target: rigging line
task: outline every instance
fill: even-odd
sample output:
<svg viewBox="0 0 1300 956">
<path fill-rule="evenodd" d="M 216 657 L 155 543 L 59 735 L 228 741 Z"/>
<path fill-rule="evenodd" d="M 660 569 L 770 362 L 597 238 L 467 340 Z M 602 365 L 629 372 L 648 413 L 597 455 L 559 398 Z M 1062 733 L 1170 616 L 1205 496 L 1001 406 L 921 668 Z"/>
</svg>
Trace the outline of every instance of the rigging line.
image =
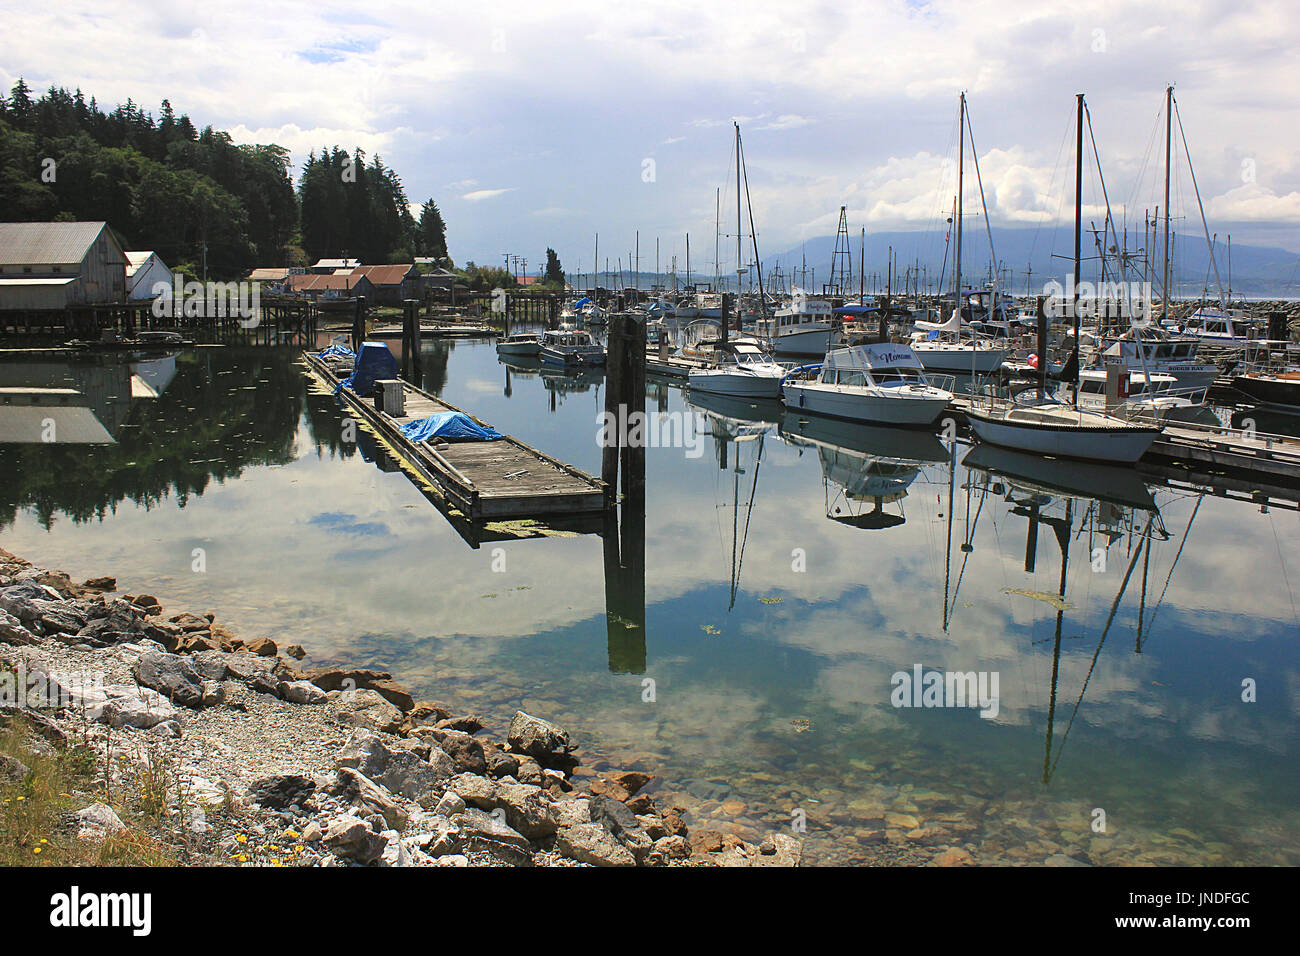
<svg viewBox="0 0 1300 956">
<path fill-rule="evenodd" d="M 743 556 L 746 543 L 752 510 L 761 463 L 765 433 L 760 433 L 758 440 L 759 444 L 756 458 L 753 481 L 751 485 L 751 492 L 747 508 L 747 515 L 741 540 L 736 579 L 736 587 L 738 587 L 740 566 L 743 565 Z M 734 606 L 735 597 L 733 588 L 732 602 Z"/>
<path fill-rule="evenodd" d="M 991 232 L 991 227 L 980 172 L 977 149 L 974 141 L 970 118 L 969 106 L 967 106 L 966 115 L 966 123 L 971 145 L 973 163 L 975 168 L 988 240 L 990 247 L 990 255 L 994 270 L 996 271 L 998 262 Z M 959 301 L 957 309 L 960 313 L 961 304 Z M 995 289 L 994 298 L 996 298 L 996 284 Z"/>
<path fill-rule="evenodd" d="M 1214 250 L 1211 240 L 1203 205 L 1199 191 L 1181 117 L 1180 109 L 1175 98 L 1174 103 L 1175 116 L 1178 121 L 1178 127 L 1198 205 L 1211 261 L 1213 268 L 1221 307 L 1227 309 L 1227 304 Z"/>
<path fill-rule="evenodd" d="M 1100 637 L 1089 668 L 1057 752 L 1056 760 L 1052 764 L 1051 773 L 1053 774 L 1063 752 L 1073 724 L 1092 676 L 1101 651 L 1139 556 L 1144 546 L 1149 544 L 1146 536 L 1149 532 L 1153 518 L 1149 516 L 1146 530 L 1130 561 L 1123 580 L 1114 600 L 1105 626 Z"/>
<path fill-rule="evenodd" d="M 1055 188 L 1057 176 L 1062 167 L 1062 160 L 1072 124 L 1067 121 L 1058 150 L 1058 153 L 1046 193 L 1043 198 L 1047 199 L 1056 192 Z M 1032 259 L 1037 247 L 1044 221 L 1040 219 L 1035 228 L 1033 237 L 1030 246 L 1030 259 Z M 1055 235 L 1057 225 L 1053 222 L 1053 235 Z"/>
<path fill-rule="evenodd" d="M 1106 208 L 1106 223 L 1109 227 L 1111 236 L 1117 249 L 1119 248 L 1119 240 L 1115 227 L 1111 206 L 1104 178 L 1099 152 L 1095 138 L 1090 111 L 1085 98 L 1084 105 L 1085 115 L 1087 119 L 1089 136 L 1093 151 L 1097 174 Z M 1123 275 L 1124 265 L 1121 258 L 1121 279 L 1127 278 Z M 1103 273 L 1104 269 L 1105 258 L 1103 252 Z"/>
<path fill-rule="evenodd" d="M 1279 568 L 1282 574 L 1285 585 L 1286 584 L 1293 613 L 1293 619 L 1300 625 L 1300 619 L 1297 619 L 1297 614 L 1294 594 L 1290 584 L 1275 524 L 1271 519 L 1270 514 L 1270 526 L 1272 530 L 1279 559 Z"/>
</svg>

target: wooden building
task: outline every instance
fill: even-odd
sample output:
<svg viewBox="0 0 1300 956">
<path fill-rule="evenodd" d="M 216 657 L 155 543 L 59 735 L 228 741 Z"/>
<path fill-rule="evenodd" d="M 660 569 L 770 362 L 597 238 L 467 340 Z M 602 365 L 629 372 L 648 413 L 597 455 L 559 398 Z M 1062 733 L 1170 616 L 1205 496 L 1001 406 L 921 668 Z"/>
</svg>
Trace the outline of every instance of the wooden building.
<svg viewBox="0 0 1300 956">
<path fill-rule="evenodd" d="M 80 306 L 122 303 L 126 301 L 128 260 L 121 246 L 105 222 L 46 222 L 0 223 L 0 310 L 51 311 Z"/>
<path fill-rule="evenodd" d="M 133 300 L 153 299 L 156 295 L 155 288 L 159 283 L 171 289 L 174 282 L 174 273 L 154 251 L 126 251 L 125 255 L 128 261 L 126 273 L 127 297 Z"/>
</svg>

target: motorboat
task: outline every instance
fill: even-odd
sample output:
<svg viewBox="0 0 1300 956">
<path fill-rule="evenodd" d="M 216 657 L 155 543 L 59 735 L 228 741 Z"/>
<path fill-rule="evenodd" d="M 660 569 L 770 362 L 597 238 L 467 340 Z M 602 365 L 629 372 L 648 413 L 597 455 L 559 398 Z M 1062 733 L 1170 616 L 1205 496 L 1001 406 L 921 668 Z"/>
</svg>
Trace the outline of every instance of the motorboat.
<svg viewBox="0 0 1300 956">
<path fill-rule="evenodd" d="M 754 326 L 755 333 L 767 342 L 774 352 L 791 355 L 820 357 L 825 355 L 830 345 L 833 315 L 830 303 L 797 293 L 788 305 L 777 310 L 771 315 L 758 318 Z"/>
<path fill-rule="evenodd" d="M 688 386 L 693 391 L 757 398 L 779 398 L 781 394 L 781 383 L 788 369 L 773 360 L 755 340 L 746 338 L 716 345 L 713 350 L 713 366 L 693 370 L 688 373 Z"/>
<path fill-rule="evenodd" d="M 908 345 L 886 343 L 855 346 L 830 350 L 821 366 L 806 366 L 789 373 L 782 385 L 782 398 L 788 407 L 855 421 L 918 426 L 933 424 L 953 399 L 952 392 L 931 385 L 917 356 Z"/>
<path fill-rule="evenodd" d="M 1160 434 L 1161 426 L 1154 423 L 1128 420 L 1099 411 L 1078 407 L 1049 392 L 1037 395 L 1029 395 L 1030 386 L 1011 401 L 984 407 L 973 405 L 966 412 L 971 429 L 980 440 L 1015 450 L 1056 457 L 1126 464 L 1136 463 Z"/>
<path fill-rule="evenodd" d="M 1261 405 L 1285 410 L 1300 411 L 1300 369 L 1287 371 L 1260 371 L 1235 376 L 1232 381 L 1233 387 L 1246 395 L 1253 401 Z"/>
<path fill-rule="evenodd" d="M 962 327 L 960 316 L 955 309 L 949 320 L 943 323 L 934 323 L 921 320 L 915 321 L 911 344 L 916 356 L 926 370 L 957 374 L 989 375 L 999 370 L 1009 354 L 1007 349 L 990 345 L 980 340 L 971 331 L 969 343 L 960 342 Z"/>
<path fill-rule="evenodd" d="M 549 330 L 542 333 L 538 357 L 543 364 L 565 366 L 595 366 L 604 364 L 606 355 L 604 347 L 597 343 L 588 331 L 562 328 L 555 330 Z"/>
<path fill-rule="evenodd" d="M 526 357 L 538 356 L 542 346 L 542 336 L 535 332 L 516 332 L 497 340 L 496 349 L 499 355 Z"/>
</svg>

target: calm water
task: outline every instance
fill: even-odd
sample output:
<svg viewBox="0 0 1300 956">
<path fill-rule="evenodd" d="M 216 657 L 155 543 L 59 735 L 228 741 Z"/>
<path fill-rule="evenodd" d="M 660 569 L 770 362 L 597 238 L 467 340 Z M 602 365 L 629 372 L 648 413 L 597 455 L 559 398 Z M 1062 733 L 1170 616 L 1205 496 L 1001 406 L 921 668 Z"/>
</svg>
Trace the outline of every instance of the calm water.
<svg viewBox="0 0 1300 956">
<path fill-rule="evenodd" d="M 1295 590 L 1300 584 L 1297 513 L 1068 468 L 1025 474 L 1037 466 L 916 435 L 829 424 L 765 408 L 710 403 L 698 458 L 682 447 L 647 450 L 643 561 L 636 520 L 623 516 L 621 567 L 605 553 L 618 535 L 456 528 L 363 432 L 357 445 L 342 443 L 338 407 L 306 379 L 290 351 L 204 348 L 167 359 L 0 365 L 0 384 L 76 386 L 116 445 L 0 444 L 0 544 L 76 575 L 115 574 L 123 591 L 156 593 L 170 609 L 210 610 L 241 634 L 302 643 L 314 658 L 383 666 L 425 696 L 501 720 L 519 706 L 570 726 L 593 766 L 641 766 L 663 775 L 662 794 L 690 804 L 697 825 L 750 832 L 806 818 L 809 858 L 819 862 L 866 861 L 893 850 L 876 842 L 884 813 L 902 848 L 961 846 L 982 863 L 1066 858 L 1095 863 L 1300 863 L 1300 674 Z M 456 342 L 425 349 L 426 387 L 555 456 L 598 474 L 597 414 L 603 406 L 603 377 L 565 378 L 500 364 L 491 344 Z M 997 675 L 998 710 L 893 707 L 891 676 L 915 668 Z M 679 387 L 650 382 L 648 408 L 693 413 Z M 1245 680 L 1255 684 L 1255 702 L 1242 701 Z M 207 571 L 190 569 L 201 547 Z"/>
</svg>

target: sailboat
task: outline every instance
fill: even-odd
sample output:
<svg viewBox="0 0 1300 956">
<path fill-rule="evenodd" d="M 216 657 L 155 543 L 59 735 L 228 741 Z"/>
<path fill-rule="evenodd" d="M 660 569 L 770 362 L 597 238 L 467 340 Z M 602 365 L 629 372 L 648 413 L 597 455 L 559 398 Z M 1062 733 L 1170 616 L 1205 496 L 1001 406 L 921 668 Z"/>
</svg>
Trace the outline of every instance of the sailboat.
<svg viewBox="0 0 1300 956">
<path fill-rule="evenodd" d="M 1046 390 L 1045 374 L 1041 374 L 1035 391 L 1022 390 L 1012 396 L 1012 400 L 983 407 L 972 405 L 967 414 L 971 429 L 980 440 L 1005 447 L 1044 455 L 1128 464 L 1134 464 L 1145 454 L 1160 433 L 1161 425 L 1145 422 L 1132 422 L 1097 411 L 1079 409 L 1076 398 L 1069 403 Z M 1074 288 L 1078 289 L 1081 257 L 1081 232 L 1084 96 L 1077 94 L 1077 106 Z M 1074 344 L 1076 369 L 1079 335 L 1079 309 L 1074 310 Z M 1046 342 L 1039 340 L 1038 352 L 1045 373 Z"/>
</svg>

